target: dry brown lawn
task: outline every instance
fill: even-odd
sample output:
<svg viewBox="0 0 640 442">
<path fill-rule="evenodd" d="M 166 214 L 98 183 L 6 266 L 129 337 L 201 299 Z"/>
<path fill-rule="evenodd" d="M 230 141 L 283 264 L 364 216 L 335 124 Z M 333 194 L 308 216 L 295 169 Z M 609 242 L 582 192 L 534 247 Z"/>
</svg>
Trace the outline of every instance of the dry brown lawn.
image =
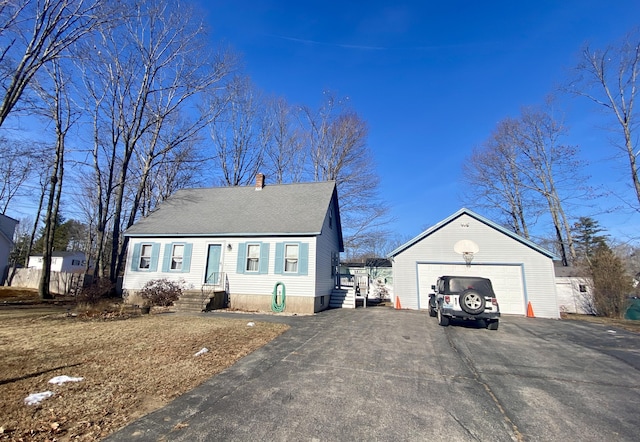
<svg viewBox="0 0 640 442">
<path fill-rule="evenodd" d="M 255 326 L 248 326 L 251 316 L 228 319 L 214 316 L 189 316 L 172 313 L 139 314 L 122 310 L 120 314 L 98 314 L 92 318 L 83 314 L 72 316 L 69 305 L 42 305 L 33 302 L 34 292 L 20 295 L 11 294 L 13 305 L 6 305 L 10 292 L 0 289 L 0 440 L 33 441 L 99 440 L 137 418 L 163 406 L 176 397 L 230 366 L 239 359 L 267 343 L 287 329 L 287 325 L 255 322 Z M 38 405 L 25 405 L 24 400 L 30 394 L 52 390 L 55 394 Z M 58 386 L 47 382 L 52 378 L 61 375 L 85 378 L 80 382 L 71 382 Z M 210 350 L 200 356 L 193 355 L 203 348 Z"/>
<path fill-rule="evenodd" d="M 588 315 L 572 314 L 563 314 L 561 319 L 578 320 L 612 326 L 616 326 L 629 331 L 633 332 L 640 333 L 640 321 L 629 320 L 623 319 L 619 319 L 600 317 Z"/>
</svg>

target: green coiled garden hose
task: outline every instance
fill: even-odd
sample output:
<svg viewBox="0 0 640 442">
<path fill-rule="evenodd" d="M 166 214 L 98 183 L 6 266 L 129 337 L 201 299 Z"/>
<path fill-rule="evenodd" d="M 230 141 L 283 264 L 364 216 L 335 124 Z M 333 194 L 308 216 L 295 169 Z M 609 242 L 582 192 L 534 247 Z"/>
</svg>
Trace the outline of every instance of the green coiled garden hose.
<svg viewBox="0 0 640 442">
<path fill-rule="evenodd" d="M 277 312 L 283 312 L 285 309 L 286 290 L 285 285 L 281 282 L 277 282 L 274 287 L 272 297 L 272 311 Z M 282 302 L 278 303 L 278 286 L 280 285 L 282 286 L 281 295 L 281 301 Z"/>
</svg>

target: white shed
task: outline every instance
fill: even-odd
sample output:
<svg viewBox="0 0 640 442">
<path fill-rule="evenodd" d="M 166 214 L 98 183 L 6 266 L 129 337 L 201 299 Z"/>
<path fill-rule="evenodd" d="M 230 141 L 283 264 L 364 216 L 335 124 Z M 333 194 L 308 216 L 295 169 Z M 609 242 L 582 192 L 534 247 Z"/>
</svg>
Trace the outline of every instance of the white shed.
<svg viewBox="0 0 640 442">
<path fill-rule="evenodd" d="M 86 256 L 84 252 L 74 251 L 53 251 L 51 257 L 51 271 L 57 272 L 78 273 L 83 273 L 86 268 Z M 43 254 L 34 254 L 29 257 L 28 268 L 43 269 Z"/>
<path fill-rule="evenodd" d="M 441 275 L 462 275 L 486 277 L 491 279 L 502 314 L 526 315 L 529 302 L 536 317 L 559 318 L 559 311 L 554 274 L 553 254 L 497 224 L 467 209 L 463 208 L 390 253 L 393 268 L 394 302 L 396 308 L 415 309 L 427 309 L 431 287 Z"/>
</svg>

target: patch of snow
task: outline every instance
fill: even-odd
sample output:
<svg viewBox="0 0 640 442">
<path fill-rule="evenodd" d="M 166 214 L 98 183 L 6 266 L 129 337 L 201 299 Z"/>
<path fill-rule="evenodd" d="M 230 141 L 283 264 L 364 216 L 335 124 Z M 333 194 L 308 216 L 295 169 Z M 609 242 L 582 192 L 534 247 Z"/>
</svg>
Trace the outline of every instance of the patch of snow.
<svg viewBox="0 0 640 442">
<path fill-rule="evenodd" d="M 251 327 L 255 326 L 255 323 L 254 322 L 250 322 L 246 325 L 250 327 Z"/>
<path fill-rule="evenodd" d="M 67 382 L 77 382 L 82 381 L 85 379 L 81 377 L 71 377 L 64 375 L 60 376 L 57 376 L 49 380 L 49 383 L 59 385 L 61 385 Z"/>
<path fill-rule="evenodd" d="M 198 352 L 194 354 L 194 357 L 200 356 L 208 352 L 209 350 L 206 348 L 202 348 L 202 349 L 198 351 Z"/>
<path fill-rule="evenodd" d="M 614 330 L 607 330 L 608 333 L 612 334 L 616 334 L 616 331 Z"/>
<path fill-rule="evenodd" d="M 46 392 L 34 393 L 33 393 L 28 396 L 24 399 L 25 404 L 28 405 L 35 405 L 39 404 L 42 400 L 46 399 L 54 395 L 54 392 L 50 391 L 44 391 Z"/>
</svg>

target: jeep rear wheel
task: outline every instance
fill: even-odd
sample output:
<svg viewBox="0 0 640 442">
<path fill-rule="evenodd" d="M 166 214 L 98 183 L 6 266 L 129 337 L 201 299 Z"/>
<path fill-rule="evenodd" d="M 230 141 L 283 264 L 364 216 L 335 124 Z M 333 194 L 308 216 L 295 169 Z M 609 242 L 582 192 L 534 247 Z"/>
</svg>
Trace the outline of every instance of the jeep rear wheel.
<svg viewBox="0 0 640 442">
<path fill-rule="evenodd" d="M 460 306 L 466 313 L 474 315 L 484 312 L 485 306 L 485 301 L 484 296 L 477 292 L 473 290 L 467 290 L 460 295 Z"/>
<path fill-rule="evenodd" d="M 437 315 L 436 310 L 431 306 L 429 306 L 429 316 L 432 317 L 436 317 Z"/>
<path fill-rule="evenodd" d="M 441 326 L 448 326 L 449 324 L 449 317 L 442 315 L 441 311 L 439 308 L 437 311 L 438 324 Z"/>
<path fill-rule="evenodd" d="M 487 329 L 490 330 L 498 330 L 499 322 L 500 321 L 496 319 L 496 320 L 487 321 Z"/>
</svg>

